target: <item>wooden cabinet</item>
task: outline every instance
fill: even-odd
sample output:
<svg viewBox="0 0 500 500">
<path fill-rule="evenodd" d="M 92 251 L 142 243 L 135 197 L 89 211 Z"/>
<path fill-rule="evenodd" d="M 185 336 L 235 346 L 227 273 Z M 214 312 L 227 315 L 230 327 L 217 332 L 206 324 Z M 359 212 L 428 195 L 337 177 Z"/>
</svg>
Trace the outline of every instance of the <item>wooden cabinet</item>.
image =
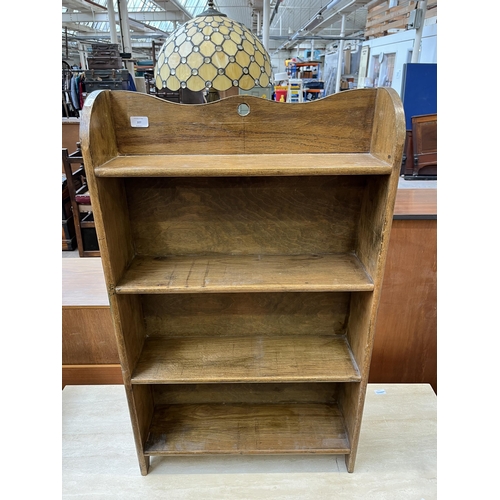
<svg viewBox="0 0 500 500">
<path fill-rule="evenodd" d="M 86 98 L 81 125 L 82 147 L 124 380 L 141 473 L 147 475 L 150 456 L 201 454 L 245 454 L 320 453 L 345 455 L 348 471 L 354 470 L 378 306 L 406 128 L 401 102 L 392 88 L 351 90 L 303 105 L 286 105 L 249 96 L 236 96 L 205 105 L 186 106 L 127 91 L 97 91 Z"/>
</svg>

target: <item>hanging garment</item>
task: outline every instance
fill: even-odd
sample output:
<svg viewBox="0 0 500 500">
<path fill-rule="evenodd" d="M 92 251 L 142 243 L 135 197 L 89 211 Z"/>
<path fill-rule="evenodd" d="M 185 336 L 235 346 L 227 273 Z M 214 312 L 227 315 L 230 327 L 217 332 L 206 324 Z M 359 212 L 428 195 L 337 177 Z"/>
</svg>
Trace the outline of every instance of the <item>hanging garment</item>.
<svg viewBox="0 0 500 500">
<path fill-rule="evenodd" d="M 78 87 L 77 78 L 76 76 L 72 76 L 71 81 L 71 89 L 70 95 L 71 93 L 71 99 L 73 106 L 76 110 L 80 109 L 78 93 Z"/>
</svg>

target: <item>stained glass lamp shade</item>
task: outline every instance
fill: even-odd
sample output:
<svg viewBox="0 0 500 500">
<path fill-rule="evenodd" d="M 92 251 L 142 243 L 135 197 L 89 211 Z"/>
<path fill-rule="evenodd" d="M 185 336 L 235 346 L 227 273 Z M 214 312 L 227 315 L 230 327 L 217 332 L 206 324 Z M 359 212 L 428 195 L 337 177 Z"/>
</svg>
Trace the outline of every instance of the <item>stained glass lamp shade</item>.
<svg viewBox="0 0 500 500">
<path fill-rule="evenodd" d="M 213 2 L 208 2 L 208 9 L 198 16 L 176 29 L 165 42 L 160 51 L 155 69 L 155 84 L 158 89 L 167 88 L 173 91 L 186 88 L 196 92 L 210 87 L 222 92 L 233 86 L 248 90 L 256 86 L 267 87 L 271 80 L 271 68 L 270 57 L 259 39 L 254 36 L 245 26 L 228 18 L 213 8 Z"/>
</svg>

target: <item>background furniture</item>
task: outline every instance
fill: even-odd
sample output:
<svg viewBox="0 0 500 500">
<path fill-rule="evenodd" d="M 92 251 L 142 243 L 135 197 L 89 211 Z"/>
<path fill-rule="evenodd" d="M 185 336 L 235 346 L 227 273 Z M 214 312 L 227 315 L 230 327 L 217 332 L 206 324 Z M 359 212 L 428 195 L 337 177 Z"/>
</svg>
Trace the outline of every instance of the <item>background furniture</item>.
<svg viewBox="0 0 500 500">
<path fill-rule="evenodd" d="M 374 329 L 404 140 L 404 123 L 401 102 L 394 90 L 380 87 L 335 95 L 304 107 L 284 105 L 249 96 L 236 96 L 204 106 L 181 106 L 138 93 L 99 91 L 86 100 L 82 121 L 82 147 L 100 240 L 103 265 L 142 475 L 148 473 L 150 456 L 198 453 L 311 453 L 344 454 L 349 472 L 354 470 Z M 306 112 L 317 117 L 317 127 L 279 135 L 283 123 L 300 122 Z M 185 148 L 195 137 L 204 155 L 188 155 Z M 133 127 L 136 116 L 148 116 L 148 127 Z"/>
<path fill-rule="evenodd" d="M 437 179 L 437 114 L 427 114 L 411 117 L 412 128 L 407 133 L 401 171 L 401 173 L 406 180 L 431 179 Z"/>
<path fill-rule="evenodd" d="M 94 386 L 66 387 L 62 392 L 62 479 L 56 478 L 56 489 L 62 487 L 62 499 L 98 497 L 112 491 L 115 498 L 160 498 L 168 494 L 169 498 L 202 498 L 206 500 L 237 499 L 275 499 L 279 498 L 309 500 L 334 498 L 338 500 L 389 498 L 437 499 L 437 399 L 429 384 L 368 384 L 355 475 L 347 474 L 343 456 L 302 455 L 298 456 L 224 456 L 154 457 L 147 481 L 141 481 L 135 462 L 133 438 L 123 386 Z"/>
<path fill-rule="evenodd" d="M 62 385 L 63 389 L 67 384 L 123 384 L 117 346 L 114 334 L 108 298 L 100 258 L 85 259 L 77 258 L 62 258 Z"/>
<path fill-rule="evenodd" d="M 62 148 L 62 161 L 66 179 L 73 216 L 73 223 L 76 236 L 77 245 L 80 257 L 96 257 L 100 256 L 99 248 L 93 215 L 93 211 L 86 181 L 86 176 L 79 141 L 76 145 L 77 149 L 73 153 L 69 154 L 67 149 Z M 72 165 L 77 165 L 76 170 Z"/>
</svg>

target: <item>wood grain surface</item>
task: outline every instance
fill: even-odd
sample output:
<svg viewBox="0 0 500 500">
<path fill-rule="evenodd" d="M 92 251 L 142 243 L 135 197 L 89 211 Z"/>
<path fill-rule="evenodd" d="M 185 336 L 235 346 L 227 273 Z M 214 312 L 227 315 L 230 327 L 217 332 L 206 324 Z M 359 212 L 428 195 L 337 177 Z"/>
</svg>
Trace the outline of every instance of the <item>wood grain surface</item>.
<svg viewBox="0 0 500 500">
<path fill-rule="evenodd" d="M 157 256 L 213 253 L 222 254 L 280 254 L 341 253 L 354 251 L 356 240 L 356 230 L 362 199 L 362 189 L 374 176 L 303 176 L 297 177 L 185 178 L 143 178 L 125 179 L 128 209 L 133 240 L 136 254 Z M 111 181 L 115 179 L 101 179 Z"/>
<path fill-rule="evenodd" d="M 71 365 L 76 364 L 115 364 L 120 362 L 109 307 L 65 307 L 62 311 L 62 363 Z"/>
<path fill-rule="evenodd" d="M 163 294 L 141 295 L 142 308 L 147 336 L 163 338 L 185 336 L 207 336 L 211 337 L 249 335 L 257 332 L 261 335 L 341 335 L 345 333 L 345 326 L 349 310 L 350 294 L 341 292 L 331 293 L 297 293 L 288 292 L 284 293 Z"/>
<path fill-rule="evenodd" d="M 95 169 L 95 176 L 100 177 L 163 177 L 232 176 L 331 175 L 373 175 L 390 174 L 392 170 L 391 165 L 374 157 L 370 153 L 304 154 L 285 154 L 278 154 L 208 155 L 201 154 L 130 156 L 119 156 Z"/>
<path fill-rule="evenodd" d="M 437 216 L 437 189 L 399 189 L 397 193 L 394 211 L 394 216 Z"/>
<path fill-rule="evenodd" d="M 150 96 L 133 92 L 109 92 L 113 116 L 113 123 L 116 133 L 116 144 L 120 155 L 184 154 L 193 150 L 193 144 L 204 154 L 249 154 L 273 152 L 277 154 L 304 153 L 336 153 L 340 152 L 357 153 L 370 151 L 375 102 L 377 97 L 377 89 L 361 89 L 355 92 L 345 92 L 317 101 L 290 105 L 251 96 L 235 96 L 204 105 L 181 105 Z M 148 116 L 149 125 L 146 129 L 130 127 L 130 116 Z M 238 105 L 246 102 L 251 112 L 245 116 L 238 115 Z"/>
<path fill-rule="evenodd" d="M 132 376 L 132 384 L 176 383 L 256 382 L 277 381 L 290 382 L 305 381 L 336 381 L 349 382 L 360 381 L 360 375 L 344 337 L 328 336 L 294 336 L 290 338 L 286 336 L 271 337 L 255 335 L 244 337 L 221 337 L 215 338 L 199 337 L 161 339 L 148 339 Z"/>
<path fill-rule="evenodd" d="M 436 393 L 437 391 L 437 220 L 395 220 L 379 308 L 369 381 L 381 383 L 430 383 Z"/>
<path fill-rule="evenodd" d="M 373 291 L 374 283 L 354 254 L 333 254 L 331 255 L 257 255 L 244 255 L 220 257 L 210 256 L 193 257 L 189 256 L 155 257 L 136 257 L 122 279 L 116 286 L 116 293 L 120 294 L 205 293 L 308 291 Z"/>
<path fill-rule="evenodd" d="M 145 448 L 145 455 L 176 455 L 210 453 L 215 454 L 240 454 L 321 453 L 344 454 L 350 451 L 348 439 L 344 427 L 342 417 L 336 405 L 330 404 L 238 404 L 162 405 L 156 407 Z"/>
<path fill-rule="evenodd" d="M 264 383 L 237 383 L 185 384 L 158 384 L 152 385 L 155 405 L 170 404 L 193 404 L 208 403 L 213 404 L 236 403 L 258 404 L 291 403 L 323 403 L 332 404 L 337 402 L 339 387 L 347 384 L 323 382 L 317 383 L 291 383 L 281 382 L 277 383 L 268 382 Z M 360 385 L 355 383 L 350 385 Z"/>
</svg>

